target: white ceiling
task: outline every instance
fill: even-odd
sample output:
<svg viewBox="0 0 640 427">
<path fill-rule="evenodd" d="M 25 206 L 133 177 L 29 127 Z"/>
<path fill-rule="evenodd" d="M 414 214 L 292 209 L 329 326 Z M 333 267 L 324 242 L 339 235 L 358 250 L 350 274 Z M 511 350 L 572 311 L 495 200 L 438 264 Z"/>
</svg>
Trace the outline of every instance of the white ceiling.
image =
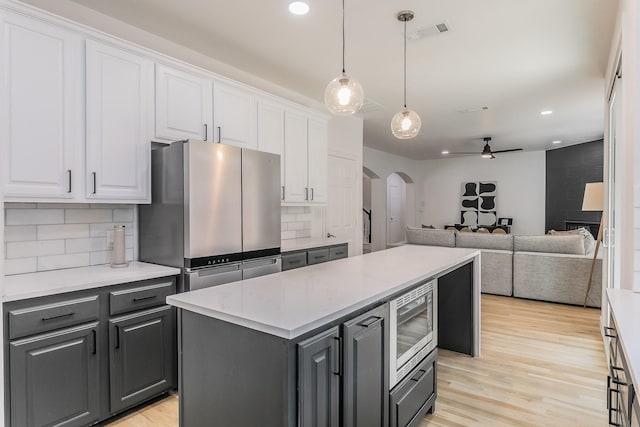
<svg viewBox="0 0 640 427">
<path fill-rule="evenodd" d="M 561 146 L 599 139 L 603 136 L 605 74 L 618 0 L 346 0 L 347 73 L 361 81 L 367 98 L 385 106 L 381 110 L 363 113 L 366 146 L 416 159 L 441 158 L 441 150 L 481 152 L 483 136 L 493 136 L 492 150 L 521 147 L 531 151 L 552 148 L 551 140 L 563 140 Z M 308 0 L 311 10 L 307 16 L 294 16 L 287 11 L 288 0 L 72 0 L 78 3 L 166 38 L 319 101 L 323 101 L 324 87 L 341 71 L 341 0 Z M 415 10 L 415 19 L 407 24 L 408 34 L 447 20 L 452 28 L 450 32 L 408 41 L 407 102 L 422 118 L 422 129 L 417 139 L 400 141 L 391 136 L 389 125 L 392 115 L 402 108 L 403 26 L 395 17 L 403 9 Z M 551 116 L 540 116 L 540 110 L 554 110 Z"/>
</svg>

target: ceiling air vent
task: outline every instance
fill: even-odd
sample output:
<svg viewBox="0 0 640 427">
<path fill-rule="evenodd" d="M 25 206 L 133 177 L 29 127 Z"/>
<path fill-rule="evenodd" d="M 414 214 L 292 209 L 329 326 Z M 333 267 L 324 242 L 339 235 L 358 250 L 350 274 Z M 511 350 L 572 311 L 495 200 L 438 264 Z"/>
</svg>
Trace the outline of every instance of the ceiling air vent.
<svg viewBox="0 0 640 427">
<path fill-rule="evenodd" d="M 418 40 L 423 38 L 437 35 L 451 31 L 451 26 L 448 20 L 445 20 L 441 22 L 412 32 L 407 34 L 407 39 L 412 40 Z"/>
</svg>

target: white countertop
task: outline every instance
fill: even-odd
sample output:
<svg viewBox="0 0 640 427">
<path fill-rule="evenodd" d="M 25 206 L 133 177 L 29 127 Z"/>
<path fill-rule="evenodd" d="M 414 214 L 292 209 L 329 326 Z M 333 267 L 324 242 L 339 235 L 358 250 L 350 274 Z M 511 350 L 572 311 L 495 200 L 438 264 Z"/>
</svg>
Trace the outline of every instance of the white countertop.
<svg viewBox="0 0 640 427">
<path fill-rule="evenodd" d="M 640 293 L 635 293 L 631 290 L 615 289 L 607 289 L 607 295 L 612 312 L 617 328 L 618 335 L 628 362 L 633 384 L 637 389 L 640 388 L 640 302 Z"/>
<path fill-rule="evenodd" d="M 345 239 L 335 238 L 303 238 L 299 239 L 289 239 L 281 241 L 281 252 L 286 252 L 298 250 L 303 250 L 318 247 L 349 243 L 351 242 Z"/>
<path fill-rule="evenodd" d="M 130 262 L 128 267 L 118 268 L 112 268 L 108 265 L 74 268 L 32 273 L 8 276 L 4 277 L 4 292 L 3 301 L 7 302 L 68 292 L 76 291 L 166 276 L 176 275 L 180 273 L 180 269 L 141 262 Z"/>
<path fill-rule="evenodd" d="M 407 245 L 400 247 L 282 272 L 242 281 L 181 294 L 169 296 L 166 302 L 177 307 L 288 339 L 292 339 L 391 295 L 421 280 L 431 277 L 460 263 L 480 255 L 477 249 L 445 248 L 416 245 Z"/>
</svg>

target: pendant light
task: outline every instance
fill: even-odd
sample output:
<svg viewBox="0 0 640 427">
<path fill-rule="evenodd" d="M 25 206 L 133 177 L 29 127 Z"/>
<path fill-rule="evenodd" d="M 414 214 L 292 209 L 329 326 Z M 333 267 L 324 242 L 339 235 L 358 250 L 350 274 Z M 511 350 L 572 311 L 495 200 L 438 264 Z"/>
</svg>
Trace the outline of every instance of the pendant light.
<svg viewBox="0 0 640 427">
<path fill-rule="evenodd" d="M 342 0 L 342 73 L 328 84 L 325 90 L 325 104 L 327 108 L 332 114 L 344 116 L 354 114 L 362 107 L 364 100 L 364 95 L 362 87 L 357 80 L 348 76 L 345 72 L 345 13 L 344 0 Z"/>
<path fill-rule="evenodd" d="M 414 110 L 407 109 L 406 102 L 406 33 L 406 23 L 414 18 L 414 12 L 409 10 L 398 12 L 397 19 L 404 23 L 404 109 L 394 115 L 391 121 L 391 130 L 394 136 L 399 139 L 411 139 L 418 135 L 421 127 L 421 120 L 418 114 Z"/>
</svg>

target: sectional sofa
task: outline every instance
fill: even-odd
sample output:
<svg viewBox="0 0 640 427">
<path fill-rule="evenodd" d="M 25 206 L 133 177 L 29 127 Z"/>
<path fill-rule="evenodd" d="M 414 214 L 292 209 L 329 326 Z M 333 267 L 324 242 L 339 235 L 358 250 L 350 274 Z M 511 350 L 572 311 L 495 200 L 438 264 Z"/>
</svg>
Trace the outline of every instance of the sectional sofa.
<svg viewBox="0 0 640 427">
<path fill-rule="evenodd" d="M 463 233 L 446 230 L 408 227 L 407 232 L 407 243 L 448 247 L 476 248 L 481 250 L 481 285 L 483 293 L 511 296 L 566 304 L 583 305 L 593 255 L 584 249 L 589 247 L 582 235 L 542 235 L 538 236 L 518 235 L 501 235 L 478 233 Z M 587 300 L 587 305 L 593 307 L 601 307 L 602 259 L 598 258 L 596 262 L 589 294 Z"/>
</svg>

